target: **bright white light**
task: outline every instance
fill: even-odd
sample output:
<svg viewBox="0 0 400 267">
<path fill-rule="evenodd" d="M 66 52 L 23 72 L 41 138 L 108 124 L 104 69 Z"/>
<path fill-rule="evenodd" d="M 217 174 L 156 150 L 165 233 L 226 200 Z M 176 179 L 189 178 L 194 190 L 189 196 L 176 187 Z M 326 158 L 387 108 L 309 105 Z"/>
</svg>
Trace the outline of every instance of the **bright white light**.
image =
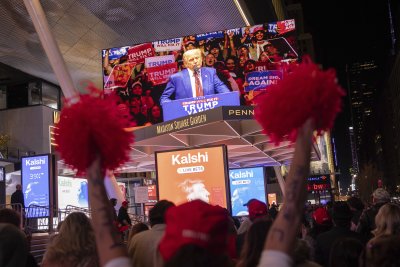
<svg viewBox="0 0 400 267">
<path fill-rule="evenodd" d="M 233 0 L 238 9 L 238 10 L 244 21 L 246 25 L 246 26 L 250 26 L 250 24 L 240 4 L 238 0 Z"/>
</svg>

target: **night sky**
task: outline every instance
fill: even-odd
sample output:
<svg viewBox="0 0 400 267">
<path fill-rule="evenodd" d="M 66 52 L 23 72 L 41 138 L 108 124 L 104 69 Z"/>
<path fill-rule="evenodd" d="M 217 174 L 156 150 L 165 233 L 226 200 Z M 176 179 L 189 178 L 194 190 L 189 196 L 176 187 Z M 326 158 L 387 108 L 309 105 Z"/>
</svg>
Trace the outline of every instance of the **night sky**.
<svg viewBox="0 0 400 267">
<path fill-rule="evenodd" d="M 388 11 L 387 1 L 381 0 L 372 1 L 368 0 L 358 1 L 360 0 L 343 1 L 345 0 L 327 1 L 302 0 L 305 28 L 305 32 L 312 34 L 314 42 L 314 47 L 316 54 L 316 61 L 324 66 L 325 69 L 332 67 L 336 69 L 340 84 L 347 90 L 347 81 L 345 67 L 348 63 L 371 59 L 377 60 L 378 67 L 382 69 L 388 59 L 390 48 L 390 39 Z M 342 185 L 350 183 L 349 169 L 351 166 L 351 158 L 350 143 L 348 133 L 351 118 L 349 104 L 349 100 L 346 96 L 344 100 L 344 107 L 343 111 L 337 118 L 333 132 L 336 143 L 337 154 L 340 172 L 342 174 L 340 178 Z M 383 79 L 380 75 L 376 79 Z"/>
</svg>

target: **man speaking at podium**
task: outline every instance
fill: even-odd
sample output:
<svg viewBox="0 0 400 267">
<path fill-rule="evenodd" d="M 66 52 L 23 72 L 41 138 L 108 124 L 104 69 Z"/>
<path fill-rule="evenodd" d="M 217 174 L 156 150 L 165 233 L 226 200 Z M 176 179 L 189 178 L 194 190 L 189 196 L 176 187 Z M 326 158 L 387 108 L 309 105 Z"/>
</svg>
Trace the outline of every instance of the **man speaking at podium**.
<svg viewBox="0 0 400 267">
<path fill-rule="evenodd" d="M 160 98 L 160 103 L 161 105 L 172 100 L 173 94 L 175 100 L 179 99 L 190 98 L 214 94 L 231 92 L 228 88 L 218 77 L 214 68 L 202 67 L 202 53 L 200 49 L 187 50 L 183 55 L 183 61 L 186 68 L 180 72 L 171 75 L 168 83 L 163 93 Z"/>
</svg>

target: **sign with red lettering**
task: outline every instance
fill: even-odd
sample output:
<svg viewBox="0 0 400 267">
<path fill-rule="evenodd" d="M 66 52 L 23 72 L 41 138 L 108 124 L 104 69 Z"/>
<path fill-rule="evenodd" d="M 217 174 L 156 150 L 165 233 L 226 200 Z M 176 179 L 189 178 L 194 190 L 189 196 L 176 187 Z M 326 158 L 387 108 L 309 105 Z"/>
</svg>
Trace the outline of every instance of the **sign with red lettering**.
<svg viewBox="0 0 400 267">
<path fill-rule="evenodd" d="M 176 62 L 168 64 L 167 64 L 160 66 L 149 68 L 147 68 L 148 77 L 149 81 L 153 82 L 154 86 L 155 85 L 163 84 L 168 82 L 170 76 L 178 71 L 178 67 Z"/>
<path fill-rule="evenodd" d="M 294 19 L 292 19 L 290 20 L 278 21 L 277 24 L 277 26 L 279 34 L 283 34 L 287 32 L 294 31 L 295 29 L 295 23 Z"/>
<path fill-rule="evenodd" d="M 143 63 L 145 62 L 145 58 L 149 57 L 153 57 L 155 54 L 154 50 L 151 43 L 144 43 L 146 44 L 137 45 L 132 47 L 128 49 L 128 62 L 133 63 L 140 64 L 138 63 Z"/>
</svg>

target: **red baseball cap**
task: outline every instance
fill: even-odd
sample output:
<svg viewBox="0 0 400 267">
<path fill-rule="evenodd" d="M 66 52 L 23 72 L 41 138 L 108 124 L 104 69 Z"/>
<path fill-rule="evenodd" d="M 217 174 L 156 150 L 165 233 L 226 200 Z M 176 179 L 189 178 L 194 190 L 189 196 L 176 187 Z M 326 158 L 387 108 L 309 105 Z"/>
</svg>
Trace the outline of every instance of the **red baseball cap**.
<svg viewBox="0 0 400 267">
<path fill-rule="evenodd" d="M 248 208 L 250 221 L 260 217 L 267 215 L 267 211 L 268 211 L 267 205 L 263 202 L 256 199 L 251 199 L 245 204 Z"/>
<path fill-rule="evenodd" d="M 128 205 L 129 203 L 129 201 L 126 201 L 126 200 L 122 202 L 122 206 Z"/>
<path fill-rule="evenodd" d="M 175 207 L 172 207 L 167 210 L 165 218 L 166 224 L 166 230 L 164 235 L 159 244 L 159 250 L 164 260 L 167 261 L 182 247 L 189 244 L 193 244 L 206 249 L 212 253 L 223 253 L 227 251 L 228 225 L 228 211 L 218 206 L 212 206 L 200 200 L 195 200 Z"/>
<path fill-rule="evenodd" d="M 329 224 L 331 221 L 331 219 L 326 209 L 322 207 L 318 207 L 313 213 L 312 216 L 315 222 L 320 225 Z"/>
</svg>

